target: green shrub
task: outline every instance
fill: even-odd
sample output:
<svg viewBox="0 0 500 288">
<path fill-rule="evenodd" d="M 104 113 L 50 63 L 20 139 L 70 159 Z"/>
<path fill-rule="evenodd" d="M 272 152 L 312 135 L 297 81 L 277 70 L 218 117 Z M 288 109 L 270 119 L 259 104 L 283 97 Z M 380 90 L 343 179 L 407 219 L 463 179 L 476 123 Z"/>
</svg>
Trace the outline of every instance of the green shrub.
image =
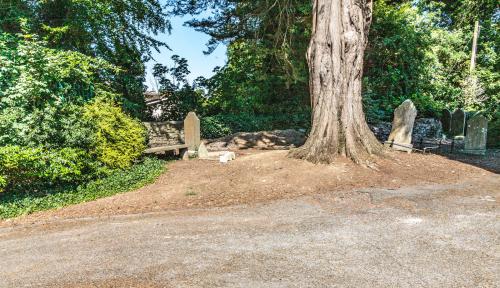
<svg viewBox="0 0 500 288">
<path fill-rule="evenodd" d="M 2 193 L 7 185 L 7 181 L 4 177 L 0 175 L 0 193 Z"/>
<path fill-rule="evenodd" d="M 153 158 L 146 158 L 143 162 L 136 164 L 129 168 L 124 170 L 116 170 L 106 177 L 95 180 L 79 185 L 70 184 L 63 186 L 48 188 L 35 192 L 27 193 L 23 190 L 19 189 L 12 191 L 3 193 L 0 197 L 0 219 L 10 218 L 32 213 L 38 211 L 59 208 L 66 206 L 94 200 L 99 198 L 106 197 L 119 193 L 130 191 L 141 187 L 152 182 L 166 170 L 165 161 L 160 160 Z"/>
<path fill-rule="evenodd" d="M 222 114 L 205 117 L 201 117 L 201 129 L 202 137 L 208 139 L 218 138 L 239 132 L 249 132 L 264 131 L 282 129 L 307 129 L 310 125 L 310 115 L 308 111 L 298 114 L 259 115 L 245 114 L 230 115 Z"/>
<path fill-rule="evenodd" d="M 91 123 L 95 130 L 94 143 L 91 144 L 90 153 L 96 156 L 97 160 L 111 168 L 118 168 L 122 169 L 130 167 L 134 160 L 138 159 L 146 147 L 146 131 L 143 125 L 138 121 L 125 114 L 121 108 L 103 100 L 97 100 L 84 106 L 84 118 Z"/>
<path fill-rule="evenodd" d="M 489 123 L 488 126 L 488 147 L 493 148 L 500 148 L 500 112 L 497 112 Z"/>
<path fill-rule="evenodd" d="M 71 51 L 48 49 L 44 41 L 38 41 L 35 35 L 16 36 L 0 32 L 0 146 L 13 145 L 34 147 L 61 148 L 69 147 L 86 149 L 89 144 L 91 129 L 82 119 L 82 106 L 98 95 L 107 94 L 108 97 L 113 91 L 109 84 L 118 72 L 118 68 L 101 59 L 86 56 L 80 53 Z"/>
<path fill-rule="evenodd" d="M 32 148 L 16 146 L 6 146 L 0 148 L 0 189 L 7 187 L 23 187 L 27 189 L 44 186 L 53 186 L 65 183 L 78 183 L 87 179 L 96 173 L 98 166 L 88 155 L 84 150 L 69 148 L 47 150 L 43 148 Z"/>
<path fill-rule="evenodd" d="M 214 116 L 210 116 L 208 117 L 202 117 L 200 122 L 201 126 L 201 130 L 202 138 L 208 139 L 212 139 L 221 137 L 232 134 L 232 129 L 218 117 Z"/>
</svg>

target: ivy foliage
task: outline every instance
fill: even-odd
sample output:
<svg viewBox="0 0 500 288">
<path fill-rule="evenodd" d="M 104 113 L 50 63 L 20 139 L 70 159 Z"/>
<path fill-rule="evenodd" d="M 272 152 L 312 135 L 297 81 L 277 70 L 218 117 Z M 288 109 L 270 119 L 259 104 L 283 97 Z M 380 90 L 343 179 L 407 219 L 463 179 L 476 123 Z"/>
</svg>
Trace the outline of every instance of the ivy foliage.
<svg viewBox="0 0 500 288">
<path fill-rule="evenodd" d="M 116 194 L 134 190 L 139 188 L 154 181 L 165 171 L 166 165 L 165 161 L 153 158 L 145 158 L 144 160 L 129 168 L 122 170 L 116 170 L 101 178 L 82 183 L 71 183 L 64 186 L 53 188 L 42 187 L 36 191 L 32 190 L 28 191 L 20 189 L 16 190 L 11 193 L 1 195 L 0 208 L 0 219 L 7 219 L 40 211 L 60 208 L 66 206 L 95 200 L 104 197 L 108 197 Z"/>
<path fill-rule="evenodd" d="M 17 146 L 5 146 L 0 148 L 0 178 L 2 178 L 3 188 L 8 186 L 12 189 L 23 187 L 29 187 L 36 189 L 45 186 L 58 185 L 66 183 L 80 183 L 86 180 L 90 180 L 90 175 L 94 175 L 98 167 L 96 162 L 91 159 L 84 150 L 71 148 L 67 148 L 47 150 L 41 147 L 36 148 L 32 148 Z"/>
</svg>

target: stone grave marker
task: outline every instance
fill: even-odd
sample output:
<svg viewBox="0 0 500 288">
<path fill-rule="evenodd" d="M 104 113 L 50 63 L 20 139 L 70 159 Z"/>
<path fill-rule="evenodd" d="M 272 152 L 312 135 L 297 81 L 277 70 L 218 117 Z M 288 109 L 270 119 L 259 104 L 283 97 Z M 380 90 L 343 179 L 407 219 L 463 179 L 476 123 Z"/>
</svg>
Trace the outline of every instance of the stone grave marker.
<svg viewBox="0 0 500 288">
<path fill-rule="evenodd" d="M 487 118 L 480 114 L 471 118 L 467 123 L 467 134 L 465 138 L 465 147 L 464 152 L 468 154 L 472 154 L 483 155 L 486 153 L 488 121 Z"/>
<path fill-rule="evenodd" d="M 475 116 L 481 114 L 481 112 L 475 111 L 467 111 L 469 112 L 465 112 L 465 121 L 464 136 L 467 136 L 467 132 L 468 126 L 467 124 L 469 120 L 473 118 Z"/>
<path fill-rule="evenodd" d="M 184 130 L 185 144 L 188 145 L 188 149 L 191 151 L 196 151 L 198 147 L 199 147 L 201 143 L 200 130 L 200 120 L 194 112 L 189 112 L 187 116 L 184 121 Z"/>
<path fill-rule="evenodd" d="M 412 101 L 408 99 L 405 101 L 395 110 L 391 133 L 390 134 L 388 139 L 384 144 L 396 150 L 405 151 L 409 153 L 412 151 L 413 145 L 411 144 L 412 140 L 412 133 L 417 113 L 417 110 Z"/>
<path fill-rule="evenodd" d="M 198 157 L 201 159 L 207 159 L 209 157 L 209 153 L 204 143 L 201 143 L 198 148 Z"/>
<path fill-rule="evenodd" d="M 463 109 L 457 109 L 453 112 L 452 116 L 450 132 L 450 136 L 453 137 L 460 136 L 464 137 L 465 127 L 465 119 L 466 115 Z"/>
<path fill-rule="evenodd" d="M 441 122 L 442 124 L 443 133 L 448 136 L 449 136 L 450 132 L 452 118 L 452 114 L 451 113 L 448 109 L 444 109 L 442 112 Z"/>
</svg>

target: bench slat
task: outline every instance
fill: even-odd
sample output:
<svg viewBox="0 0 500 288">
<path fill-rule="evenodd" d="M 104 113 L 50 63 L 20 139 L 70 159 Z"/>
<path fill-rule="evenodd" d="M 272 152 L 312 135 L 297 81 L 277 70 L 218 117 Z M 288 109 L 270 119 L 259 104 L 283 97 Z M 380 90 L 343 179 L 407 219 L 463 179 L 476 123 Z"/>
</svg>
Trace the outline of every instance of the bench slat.
<svg viewBox="0 0 500 288">
<path fill-rule="evenodd" d="M 181 144 L 179 145 L 165 146 L 150 148 L 145 150 L 144 152 L 145 154 L 149 154 L 161 152 L 171 151 L 183 149 L 187 149 L 188 147 L 189 146 L 185 144 Z"/>
</svg>

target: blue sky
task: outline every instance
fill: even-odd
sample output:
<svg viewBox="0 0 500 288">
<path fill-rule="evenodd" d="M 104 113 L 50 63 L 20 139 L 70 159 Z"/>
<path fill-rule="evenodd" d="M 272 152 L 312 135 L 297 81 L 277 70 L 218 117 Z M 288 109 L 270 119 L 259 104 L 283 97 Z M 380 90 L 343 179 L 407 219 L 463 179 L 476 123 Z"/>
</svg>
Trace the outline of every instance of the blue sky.
<svg viewBox="0 0 500 288">
<path fill-rule="evenodd" d="M 158 54 L 155 50 L 153 54 L 154 59 L 146 64 L 146 84 L 152 91 L 153 85 L 152 68 L 157 62 L 167 66 L 172 65 L 171 56 L 176 54 L 187 59 L 191 73 L 188 80 L 192 81 L 199 76 L 209 77 L 213 75 L 212 71 L 217 66 L 223 66 L 226 61 L 226 46 L 220 45 L 211 55 L 204 55 L 203 53 L 206 49 L 206 44 L 210 37 L 205 34 L 198 32 L 191 28 L 183 26 L 183 23 L 192 17 L 176 17 L 171 19 L 173 29 L 171 34 L 165 34 L 157 35 L 155 38 L 168 44 L 172 51 L 162 48 Z"/>
</svg>

